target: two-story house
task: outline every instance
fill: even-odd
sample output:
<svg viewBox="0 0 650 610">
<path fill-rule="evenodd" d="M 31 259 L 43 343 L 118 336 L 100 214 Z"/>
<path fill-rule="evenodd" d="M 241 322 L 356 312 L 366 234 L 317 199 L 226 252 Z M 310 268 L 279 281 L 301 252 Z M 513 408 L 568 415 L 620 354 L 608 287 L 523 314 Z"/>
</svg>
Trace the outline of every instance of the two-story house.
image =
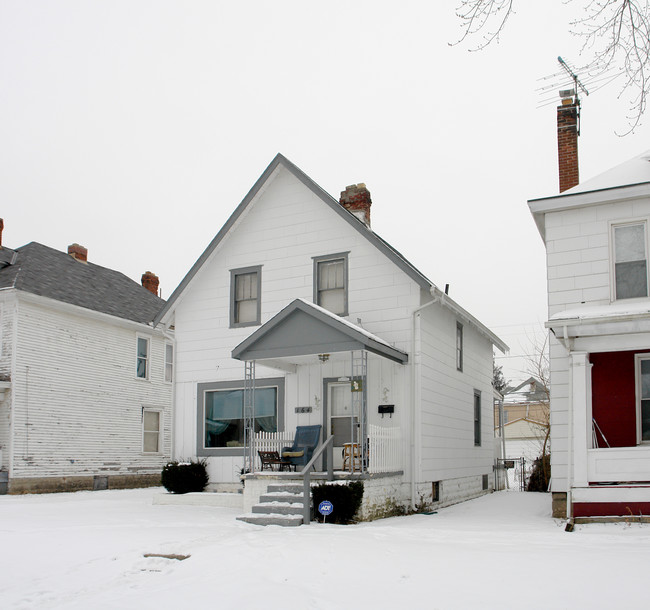
<svg viewBox="0 0 650 610">
<path fill-rule="evenodd" d="M 568 188 L 558 195 L 529 201 L 529 206 L 547 249 L 549 320 L 546 325 L 550 330 L 552 476 L 553 510 L 555 516 L 579 519 L 601 517 L 650 515 L 650 303 L 648 268 L 650 205 L 650 153 L 645 153 L 588 181 L 571 187 L 571 179 L 564 183 Z M 560 169 L 561 180 L 566 169 L 577 179 L 576 106 L 570 101 L 558 109 Z M 568 155 L 563 155 L 562 137 L 573 133 Z"/>
<path fill-rule="evenodd" d="M 165 302 L 157 296 L 158 278 L 150 272 L 144 273 L 141 285 L 120 273 L 89 262 L 87 249 L 74 243 L 65 253 L 35 242 L 15 249 L 0 246 L 0 444 L 2 489 L 11 493 L 64 491 L 129 487 L 159 484 L 161 470 L 171 453 L 171 404 L 173 365 L 173 334 L 153 327 L 151 322 Z"/>
<path fill-rule="evenodd" d="M 212 487 L 219 490 L 238 485 L 247 445 L 244 411 L 247 383 L 255 388 L 255 438 L 284 433 L 290 439 L 298 425 L 321 426 L 321 443 L 334 436 L 334 468 L 343 469 L 346 446 L 358 446 L 358 467 L 364 476 L 381 475 L 394 503 L 408 507 L 421 501 L 452 502 L 483 494 L 493 487 L 492 367 L 493 347 L 508 349 L 498 337 L 443 292 L 370 228 L 370 195 L 364 184 L 349 186 L 336 201 L 290 161 L 278 154 L 188 273 L 157 318 L 158 325 L 174 329 L 176 341 L 174 456 L 206 458 Z"/>
</svg>

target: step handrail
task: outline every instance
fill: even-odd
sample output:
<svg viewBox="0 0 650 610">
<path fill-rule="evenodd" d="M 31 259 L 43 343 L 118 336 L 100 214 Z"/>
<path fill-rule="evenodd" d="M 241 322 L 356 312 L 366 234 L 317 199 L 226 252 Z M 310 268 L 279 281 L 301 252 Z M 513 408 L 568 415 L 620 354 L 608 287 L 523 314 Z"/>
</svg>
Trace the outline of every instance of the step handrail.
<svg viewBox="0 0 650 610">
<path fill-rule="evenodd" d="M 311 522 L 310 499 L 310 483 L 311 469 L 317 458 L 321 456 L 323 451 L 327 450 L 327 481 L 333 481 L 333 445 L 334 437 L 330 436 L 324 443 L 320 445 L 313 455 L 311 459 L 303 469 L 299 473 L 303 478 L 303 524 L 307 525 Z"/>
</svg>

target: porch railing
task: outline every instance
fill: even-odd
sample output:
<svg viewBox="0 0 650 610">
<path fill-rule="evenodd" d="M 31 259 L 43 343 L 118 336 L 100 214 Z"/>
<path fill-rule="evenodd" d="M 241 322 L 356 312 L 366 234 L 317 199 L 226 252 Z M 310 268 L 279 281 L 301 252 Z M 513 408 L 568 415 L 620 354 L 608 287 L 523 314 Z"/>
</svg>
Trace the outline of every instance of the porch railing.
<svg viewBox="0 0 650 610">
<path fill-rule="evenodd" d="M 402 455 L 401 432 L 400 428 L 396 427 L 387 428 L 369 424 L 368 426 L 369 440 L 369 462 L 368 471 L 372 473 L 394 472 L 402 469 Z"/>
</svg>

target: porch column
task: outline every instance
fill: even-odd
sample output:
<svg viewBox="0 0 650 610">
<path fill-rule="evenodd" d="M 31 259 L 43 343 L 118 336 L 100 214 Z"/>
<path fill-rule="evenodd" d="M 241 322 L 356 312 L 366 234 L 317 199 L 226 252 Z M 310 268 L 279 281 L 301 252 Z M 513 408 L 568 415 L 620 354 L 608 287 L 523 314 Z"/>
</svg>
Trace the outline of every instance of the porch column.
<svg viewBox="0 0 650 610">
<path fill-rule="evenodd" d="M 572 460 L 573 466 L 572 486 L 585 488 L 588 484 L 588 450 L 591 446 L 592 431 L 591 384 L 591 365 L 588 360 L 588 352 L 571 352 L 570 357 L 570 376 L 572 423 L 572 434 L 573 456 Z"/>
</svg>

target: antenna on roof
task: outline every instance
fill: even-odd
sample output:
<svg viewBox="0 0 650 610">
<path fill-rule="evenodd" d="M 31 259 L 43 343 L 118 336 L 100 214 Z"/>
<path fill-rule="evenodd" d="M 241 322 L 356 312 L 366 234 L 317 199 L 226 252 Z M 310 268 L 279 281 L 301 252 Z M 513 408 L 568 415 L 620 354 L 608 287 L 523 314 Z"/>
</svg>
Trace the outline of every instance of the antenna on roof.
<svg viewBox="0 0 650 610">
<path fill-rule="evenodd" d="M 558 61 L 562 67 L 572 79 L 574 82 L 574 88 L 576 99 L 576 104 L 579 105 L 578 88 L 579 88 L 583 91 L 585 95 L 589 95 L 588 91 L 581 82 L 578 77 L 564 60 L 561 56 L 558 56 Z"/>
</svg>

